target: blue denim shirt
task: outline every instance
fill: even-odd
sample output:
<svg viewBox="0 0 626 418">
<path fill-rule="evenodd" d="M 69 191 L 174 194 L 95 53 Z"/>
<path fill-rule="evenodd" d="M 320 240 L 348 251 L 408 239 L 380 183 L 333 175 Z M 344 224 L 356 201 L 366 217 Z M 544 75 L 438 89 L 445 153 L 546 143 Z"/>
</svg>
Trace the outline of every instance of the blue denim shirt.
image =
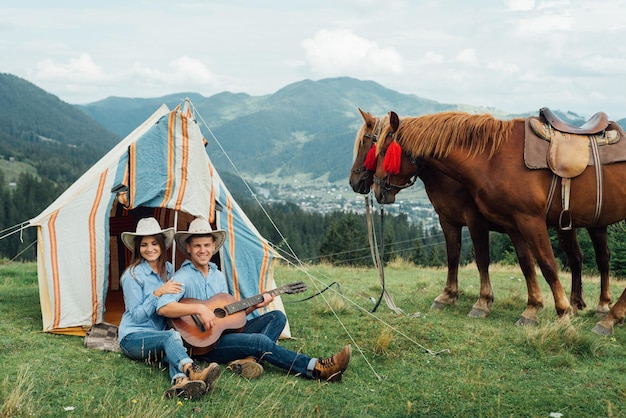
<svg viewBox="0 0 626 418">
<path fill-rule="evenodd" d="M 157 310 L 171 302 L 176 302 L 183 298 L 192 298 L 202 300 L 207 300 L 217 293 L 228 293 L 227 283 L 225 277 L 222 272 L 218 269 L 216 264 L 209 262 L 209 274 L 205 277 L 203 273 L 196 268 L 191 261 L 186 260 L 174 275 L 172 279 L 183 284 L 183 292 L 176 294 L 167 294 L 160 297 L 157 302 Z"/>
<path fill-rule="evenodd" d="M 121 280 L 124 295 L 125 311 L 122 317 L 118 331 L 118 337 L 120 341 L 128 334 L 139 331 L 152 330 L 166 330 L 166 318 L 162 317 L 157 314 L 157 301 L 160 299 L 153 294 L 156 289 L 163 285 L 163 281 L 151 268 L 147 262 L 144 260 L 133 268 L 126 269 L 123 274 Z M 173 267 L 170 262 L 166 262 L 167 276 L 171 277 L 173 273 Z"/>
</svg>

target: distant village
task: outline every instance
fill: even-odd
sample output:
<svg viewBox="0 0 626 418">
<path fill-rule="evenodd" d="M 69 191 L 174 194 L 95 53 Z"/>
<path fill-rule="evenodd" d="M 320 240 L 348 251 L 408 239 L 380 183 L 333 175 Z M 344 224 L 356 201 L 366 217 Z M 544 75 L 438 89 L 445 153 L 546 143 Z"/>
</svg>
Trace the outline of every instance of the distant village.
<svg viewBox="0 0 626 418">
<path fill-rule="evenodd" d="M 309 182 L 302 184 L 295 181 L 291 184 L 257 183 L 253 185 L 259 195 L 259 199 L 263 202 L 291 202 L 297 204 L 303 211 L 326 214 L 338 211 L 353 213 L 364 214 L 366 209 L 365 204 L 365 195 L 361 195 L 354 192 L 346 180 L 345 184 L 329 183 L 313 185 Z M 439 226 L 438 217 L 426 195 L 423 188 L 416 185 L 397 194 L 396 203 L 384 205 L 385 214 L 397 215 L 402 213 L 406 214 L 410 222 L 417 224 L 422 223 L 424 227 Z M 376 201 L 374 196 L 370 193 L 369 200 L 374 217 L 379 215 L 381 206 Z"/>
</svg>

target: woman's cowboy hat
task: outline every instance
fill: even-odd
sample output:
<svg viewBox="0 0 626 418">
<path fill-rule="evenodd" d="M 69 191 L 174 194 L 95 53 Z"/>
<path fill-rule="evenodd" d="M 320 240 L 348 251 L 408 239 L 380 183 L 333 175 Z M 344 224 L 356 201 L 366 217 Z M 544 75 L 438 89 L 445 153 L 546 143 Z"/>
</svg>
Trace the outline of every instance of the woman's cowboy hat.
<svg viewBox="0 0 626 418">
<path fill-rule="evenodd" d="M 179 248 L 185 255 L 190 256 L 186 248 L 187 240 L 193 235 L 212 235 L 215 241 L 215 253 L 223 246 L 226 236 L 226 232 L 223 230 L 213 230 L 209 222 L 202 218 L 196 218 L 190 223 L 188 231 L 180 231 L 175 233 L 174 238 Z"/>
<path fill-rule="evenodd" d="M 165 242 L 165 248 L 168 249 L 172 244 L 174 237 L 174 228 L 172 227 L 163 230 L 156 219 L 152 217 L 148 217 L 139 220 L 136 228 L 136 232 L 124 232 L 121 234 L 121 238 L 125 246 L 133 252 L 136 237 L 154 236 L 162 234 Z"/>
</svg>

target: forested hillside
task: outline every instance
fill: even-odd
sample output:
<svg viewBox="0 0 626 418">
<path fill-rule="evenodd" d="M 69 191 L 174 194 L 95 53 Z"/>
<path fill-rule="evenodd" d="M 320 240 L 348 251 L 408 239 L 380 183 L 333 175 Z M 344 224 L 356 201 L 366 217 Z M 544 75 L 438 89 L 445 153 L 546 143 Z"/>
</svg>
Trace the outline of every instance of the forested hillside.
<svg viewBox="0 0 626 418">
<path fill-rule="evenodd" d="M 304 210 L 295 202 L 256 202 L 239 176 L 231 173 L 220 147 L 214 143 L 214 134 L 229 156 L 251 175 L 276 175 L 288 180 L 303 173 L 313 176 L 326 176 L 325 181 L 347 182 L 348 169 L 351 165 L 354 134 L 362 122 L 356 107 L 381 115 L 392 109 L 408 116 L 454 109 L 477 111 L 481 109 L 440 103 L 410 95 L 398 93 L 372 82 L 343 78 L 316 81 L 306 80 L 288 86 L 271 95 L 255 97 L 246 94 L 225 92 L 207 98 L 195 93 L 182 93 L 147 99 L 110 98 L 85 106 L 71 106 L 19 77 L 0 73 L 0 232 L 2 238 L 12 232 L 9 228 L 33 217 L 46 207 L 76 179 L 121 139 L 164 103 L 173 108 L 186 98 L 191 98 L 204 125 L 212 160 L 221 171 L 222 178 L 263 236 L 280 248 L 287 259 L 294 255 L 304 262 L 328 261 L 343 264 L 371 264 L 370 253 L 364 216 L 338 210 L 323 214 Z M 386 217 L 383 238 L 385 259 L 400 256 L 419 265 L 446 266 L 446 254 L 443 236 L 439 228 L 409 221 L 405 215 Z M 34 258 L 35 231 L 28 230 L 0 241 L 0 258 Z M 609 228 L 613 275 L 626 276 L 626 233 L 620 225 Z M 507 236 L 494 233 L 491 238 L 491 260 L 514 263 L 516 258 Z M 587 271 L 595 271 L 594 251 L 587 234 L 582 230 L 579 234 Z M 463 241 L 463 263 L 473 260 L 470 237 L 466 232 Z M 557 112 L 572 123 L 583 123 L 584 119 L 570 112 Z M 553 247 L 563 266 L 566 260 L 554 237 Z M 495 109 L 488 110 L 502 117 L 525 116 L 503 114 Z M 380 219 L 375 219 L 376 226 L 380 229 Z"/>
<path fill-rule="evenodd" d="M 0 152 L 1 160 L 13 162 L 23 162 L 35 168 L 38 177 L 47 179 L 62 186 L 67 186 L 110 149 L 120 140 L 119 136 L 111 132 L 79 110 L 21 78 L 8 74 L 0 74 Z"/>
<path fill-rule="evenodd" d="M 11 232 L 8 228 L 28 220 L 43 209 L 95 162 L 118 142 L 120 138 L 77 109 L 21 78 L 8 74 L 0 74 L 0 232 L 0 237 Z M 34 231 L 26 230 L 22 235 L 0 240 L 0 257 L 13 257 L 35 240 Z M 25 256 L 32 258 L 34 253 L 32 249 Z"/>
</svg>

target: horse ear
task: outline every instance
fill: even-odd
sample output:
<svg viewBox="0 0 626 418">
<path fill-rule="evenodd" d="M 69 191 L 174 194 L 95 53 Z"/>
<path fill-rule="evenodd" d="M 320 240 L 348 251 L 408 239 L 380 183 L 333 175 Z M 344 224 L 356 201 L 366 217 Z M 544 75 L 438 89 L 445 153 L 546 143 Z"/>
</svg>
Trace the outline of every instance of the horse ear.
<svg viewBox="0 0 626 418">
<path fill-rule="evenodd" d="M 374 119 L 370 113 L 368 112 L 363 111 L 359 106 L 358 109 L 365 123 L 373 123 Z"/>
<path fill-rule="evenodd" d="M 389 112 L 390 118 L 390 126 L 393 132 L 396 132 L 399 126 L 399 117 L 396 112 L 392 111 Z"/>
</svg>

